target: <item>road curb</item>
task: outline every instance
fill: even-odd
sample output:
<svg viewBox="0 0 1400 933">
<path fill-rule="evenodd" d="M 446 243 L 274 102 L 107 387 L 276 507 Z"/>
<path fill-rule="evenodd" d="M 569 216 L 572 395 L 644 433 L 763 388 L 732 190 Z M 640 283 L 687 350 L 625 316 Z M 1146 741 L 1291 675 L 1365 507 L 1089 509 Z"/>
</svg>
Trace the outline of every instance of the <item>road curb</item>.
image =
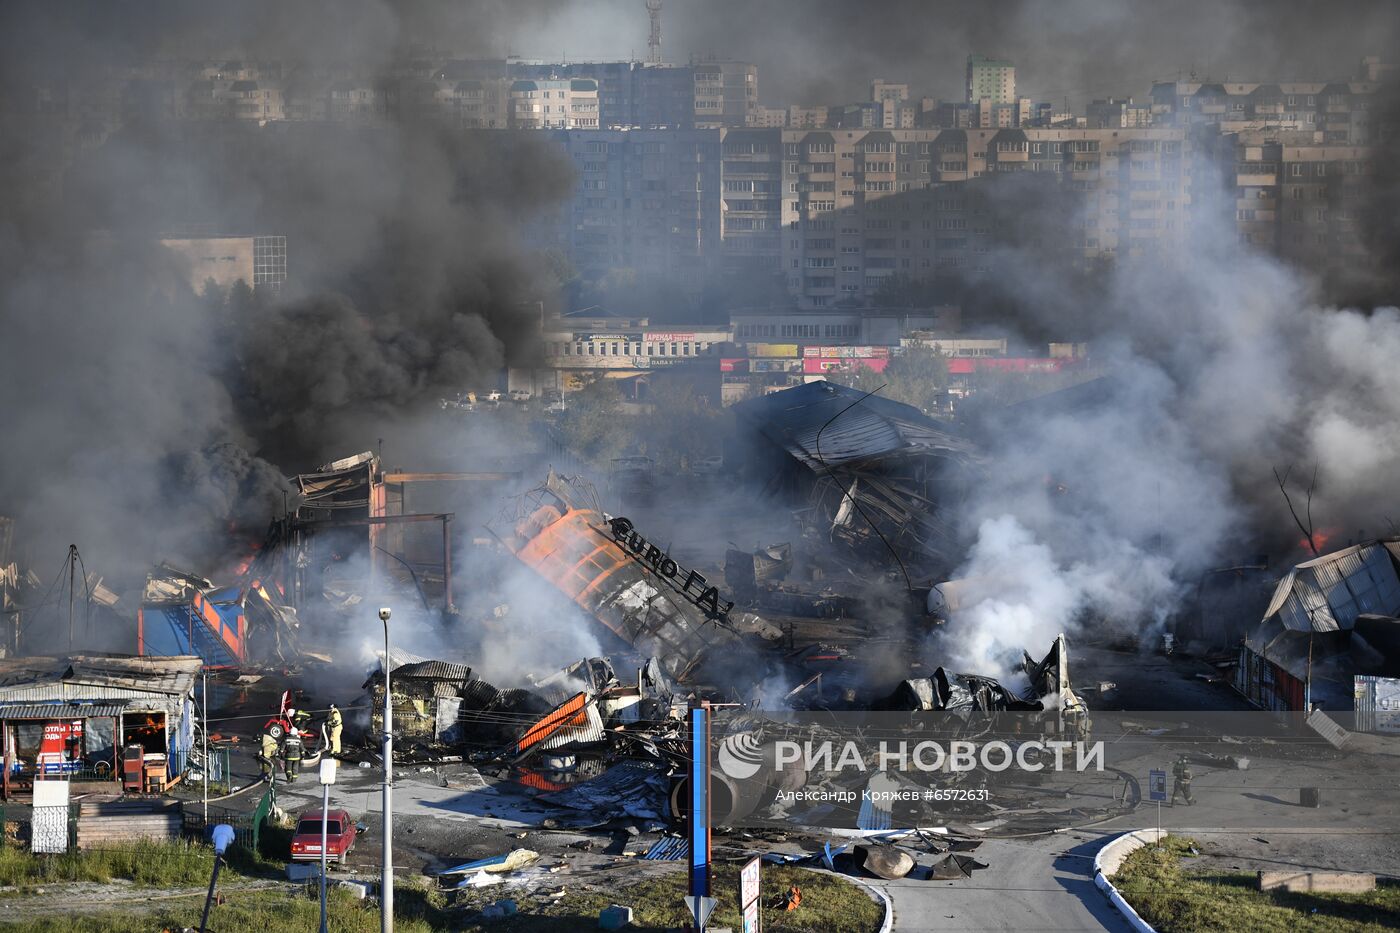
<svg viewBox="0 0 1400 933">
<path fill-rule="evenodd" d="M 798 866 L 810 871 L 832 874 L 845 880 L 852 881 L 860 886 L 884 907 L 884 920 L 877 933 L 890 933 L 893 929 L 894 916 L 892 902 L 887 894 L 872 884 L 858 877 L 837 872 L 830 872 L 817 868 L 809 868 L 805 866 Z"/>
<path fill-rule="evenodd" d="M 1128 855 L 1145 845 L 1159 841 L 1167 833 L 1154 829 L 1125 832 L 1102 847 L 1095 855 L 1093 861 L 1095 872 L 1094 883 L 1107 899 L 1125 918 L 1130 926 L 1138 933 L 1156 933 L 1155 929 L 1140 917 L 1109 879 L 1116 874 Z"/>
</svg>

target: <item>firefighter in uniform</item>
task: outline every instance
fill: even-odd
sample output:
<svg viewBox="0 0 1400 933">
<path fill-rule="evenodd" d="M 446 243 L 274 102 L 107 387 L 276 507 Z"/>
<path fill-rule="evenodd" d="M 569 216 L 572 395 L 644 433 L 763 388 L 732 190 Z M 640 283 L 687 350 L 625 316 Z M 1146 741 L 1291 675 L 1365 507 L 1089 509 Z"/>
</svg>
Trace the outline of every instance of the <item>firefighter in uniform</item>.
<svg viewBox="0 0 1400 933">
<path fill-rule="evenodd" d="M 279 748 L 277 740 L 265 730 L 261 735 L 260 748 L 258 759 L 263 780 L 271 782 L 276 766 L 276 759 L 279 752 Z"/>
<path fill-rule="evenodd" d="M 282 752 L 285 764 L 285 772 L 288 782 L 295 782 L 303 755 L 303 741 L 298 731 L 294 728 L 288 731 L 283 740 L 283 747 Z"/>
<path fill-rule="evenodd" d="M 1077 723 L 1077 731 L 1078 741 L 1086 745 L 1091 741 L 1092 731 L 1092 723 L 1087 710 L 1080 712 Z"/>
<path fill-rule="evenodd" d="M 341 712 L 336 705 L 331 703 L 327 720 L 327 727 L 331 754 L 338 757 L 341 753 L 341 736 L 343 725 L 343 718 Z"/>
<path fill-rule="evenodd" d="M 1187 805 L 1194 805 L 1194 799 L 1191 792 L 1191 784 L 1193 777 L 1186 755 L 1180 754 L 1173 768 L 1174 781 L 1171 801 L 1171 805 L 1175 805 L 1178 794 L 1182 796 Z"/>
</svg>

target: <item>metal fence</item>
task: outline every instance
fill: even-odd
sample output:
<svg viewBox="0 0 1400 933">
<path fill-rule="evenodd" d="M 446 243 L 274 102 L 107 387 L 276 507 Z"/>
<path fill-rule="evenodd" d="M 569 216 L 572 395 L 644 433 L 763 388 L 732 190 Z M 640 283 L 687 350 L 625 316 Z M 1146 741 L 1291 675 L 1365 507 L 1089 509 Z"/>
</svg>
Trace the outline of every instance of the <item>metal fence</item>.
<svg viewBox="0 0 1400 933">
<path fill-rule="evenodd" d="M 240 811 L 218 806 L 209 806 L 207 820 L 202 806 L 193 802 L 186 804 L 183 814 L 183 832 L 188 836 L 207 839 L 212 826 L 227 824 L 234 829 L 236 842 L 256 854 L 259 850 L 262 828 L 268 819 L 275 802 L 274 788 L 270 784 L 253 812 Z"/>
</svg>

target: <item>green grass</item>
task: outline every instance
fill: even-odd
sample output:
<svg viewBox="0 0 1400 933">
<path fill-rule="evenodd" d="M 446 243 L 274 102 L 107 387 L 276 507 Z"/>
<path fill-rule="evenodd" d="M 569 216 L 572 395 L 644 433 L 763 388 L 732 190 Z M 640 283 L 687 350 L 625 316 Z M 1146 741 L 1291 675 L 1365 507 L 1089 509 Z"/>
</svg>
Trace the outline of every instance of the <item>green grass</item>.
<svg viewBox="0 0 1400 933">
<path fill-rule="evenodd" d="M 167 887 L 202 883 L 208 879 L 212 867 L 213 851 L 207 846 L 184 842 L 142 841 L 111 849 L 74 851 L 53 855 L 37 855 L 16 847 L 7 845 L 0 849 L 0 884 L 11 886 L 63 882 L 106 882 L 121 878 L 142 885 Z"/>
<path fill-rule="evenodd" d="M 572 893 L 558 899 L 519 896 L 499 886 L 469 891 L 459 903 L 480 908 L 500 898 L 516 898 L 520 912 L 515 917 L 482 923 L 468 922 L 460 929 L 488 929 L 502 933 L 556 933 L 596 928 L 598 912 L 613 903 L 633 907 L 635 923 L 629 929 L 658 931 L 679 928 L 688 917 L 683 902 L 687 884 L 684 870 L 660 877 L 648 878 L 606 895 L 589 892 Z M 764 865 L 762 889 L 763 929 L 769 933 L 869 933 L 878 929 L 883 918 L 883 908 L 854 883 L 832 875 L 791 868 Z M 709 926 L 742 929 L 738 903 L 738 865 L 716 866 L 712 884 L 719 902 Z M 803 892 L 802 904 L 795 911 L 783 912 L 765 907 L 795 883 Z M 616 878 L 626 870 L 622 869 L 588 879 L 596 882 L 608 877 Z"/>
<path fill-rule="evenodd" d="M 1197 845 L 1191 838 L 1168 836 L 1161 847 L 1146 846 L 1130 855 L 1112 881 L 1135 910 L 1160 933 L 1195 933 L 1199 931 L 1228 931 L 1232 933 L 1272 933 L 1281 929 L 1296 933 L 1373 933 L 1400 928 L 1400 884 L 1379 882 L 1375 891 L 1362 894 L 1291 893 L 1282 891 L 1260 892 L 1255 873 L 1192 871 L 1182 864 Z"/>
<path fill-rule="evenodd" d="M 307 933 L 319 927 L 319 900 L 300 891 L 251 891 L 223 890 L 226 902 L 213 908 L 209 920 L 210 933 L 234 933 L 238 931 L 257 931 L 261 933 Z M 158 930 L 198 929 L 203 906 L 203 897 L 183 898 L 177 906 L 158 907 L 154 912 L 129 912 L 107 911 L 99 914 L 62 916 L 22 922 L 10 928 L 27 933 L 151 933 Z M 396 889 L 395 930 L 399 933 L 432 933 L 436 930 L 454 929 L 441 911 L 427 904 L 422 891 Z M 328 894 L 328 926 L 337 933 L 376 933 L 381 929 L 378 909 L 337 890 Z"/>
<path fill-rule="evenodd" d="M 569 933 L 596 928 L 598 911 L 615 902 L 634 908 L 634 931 L 656 931 L 677 928 L 684 920 L 685 875 L 683 871 L 627 884 L 627 869 L 587 876 L 593 884 L 611 878 L 624 887 L 608 895 L 587 892 L 573 893 L 558 899 L 526 896 L 503 885 L 466 892 L 456 904 L 449 905 L 452 894 L 430 889 L 427 879 L 401 878 L 396 888 L 395 929 L 401 933 L 430 933 L 447 930 L 489 930 L 498 933 Z M 855 885 L 838 877 L 793 869 L 764 866 L 763 902 L 767 903 L 795 883 L 803 889 L 803 905 L 793 912 L 764 911 L 764 929 L 770 933 L 870 933 L 879 927 L 884 910 Z M 318 928 L 319 908 L 313 889 L 241 890 L 220 886 L 227 900 L 211 912 L 210 929 L 219 933 L 255 930 L 259 933 L 301 933 Z M 114 909 L 92 914 L 70 914 L 20 922 L 12 928 L 30 933 L 149 933 L 153 930 L 198 927 L 203 899 L 194 896 L 154 907 L 145 902 L 134 903 L 130 912 Z M 329 897 L 330 927 L 338 933 L 374 933 L 381 928 L 377 907 L 334 890 Z M 737 866 L 724 866 L 715 872 L 715 887 L 721 901 L 710 925 L 740 928 L 737 906 Z M 521 913 L 510 919 L 478 922 L 477 909 L 501 898 L 516 898 Z"/>
</svg>

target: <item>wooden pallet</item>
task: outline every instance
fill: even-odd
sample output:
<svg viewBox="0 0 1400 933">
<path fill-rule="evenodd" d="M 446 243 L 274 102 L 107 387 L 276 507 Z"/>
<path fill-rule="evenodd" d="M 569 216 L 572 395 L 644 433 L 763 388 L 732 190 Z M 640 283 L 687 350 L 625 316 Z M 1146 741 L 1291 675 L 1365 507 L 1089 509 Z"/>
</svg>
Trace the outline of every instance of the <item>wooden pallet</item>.
<svg viewBox="0 0 1400 933">
<path fill-rule="evenodd" d="M 76 842 L 79 849 L 112 847 L 139 839 L 174 840 L 181 838 L 183 826 L 182 806 L 180 802 L 166 799 L 144 800 L 115 800 L 80 801 L 76 818 Z"/>
</svg>

